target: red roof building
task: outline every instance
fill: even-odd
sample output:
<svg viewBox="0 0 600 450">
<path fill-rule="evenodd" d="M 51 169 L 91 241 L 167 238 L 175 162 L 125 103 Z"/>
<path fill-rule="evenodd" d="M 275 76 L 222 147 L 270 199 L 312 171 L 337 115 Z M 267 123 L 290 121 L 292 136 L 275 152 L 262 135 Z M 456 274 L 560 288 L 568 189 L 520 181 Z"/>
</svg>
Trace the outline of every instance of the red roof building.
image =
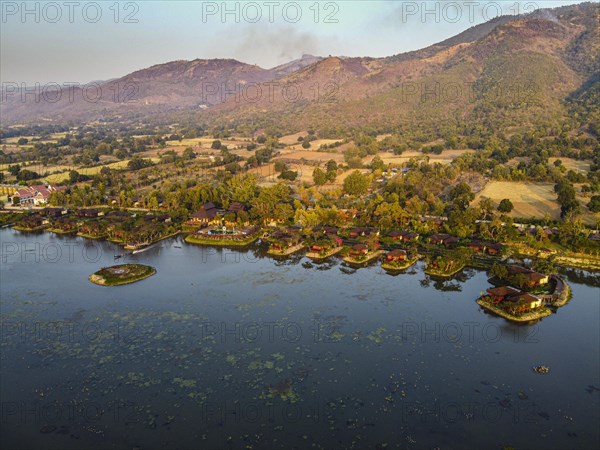
<svg viewBox="0 0 600 450">
<path fill-rule="evenodd" d="M 31 205 L 38 206 L 47 204 L 52 193 L 58 191 L 65 191 L 67 187 L 61 186 L 57 187 L 41 185 L 34 185 L 36 186 L 25 187 L 17 190 L 12 196 L 12 200 L 13 204 L 18 203 L 22 205 Z"/>
</svg>

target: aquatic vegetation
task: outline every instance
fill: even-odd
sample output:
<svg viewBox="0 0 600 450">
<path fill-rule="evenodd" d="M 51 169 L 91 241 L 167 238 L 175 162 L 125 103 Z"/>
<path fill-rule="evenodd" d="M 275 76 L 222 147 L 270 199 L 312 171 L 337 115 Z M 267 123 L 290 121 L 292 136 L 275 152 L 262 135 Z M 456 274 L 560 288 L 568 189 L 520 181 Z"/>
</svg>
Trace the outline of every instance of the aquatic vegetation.
<svg viewBox="0 0 600 450">
<path fill-rule="evenodd" d="M 185 379 L 177 377 L 172 380 L 172 382 L 183 388 L 191 388 L 196 387 L 196 380 L 186 379 Z"/>
<path fill-rule="evenodd" d="M 368 335 L 367 336 L 368 339 L 376 343 L 380 343 L 384 342 L 384 338 L 383 334 L 387 331 L 384 327 L 381 327 L 377 329 L 372 333 Z"/>
<path fill-rule="evenodd" d="M 271 361 L 266 361 L 264 364 L 264 368 L 269 369 L 273 369 L 275 366 L 273 362 Z"/>
<path fill-rule="evenodd" d="M 236 364 L 239 359 L 240 358 L 232 354 L 228 354 L 226 357 L 226 361 L 231 364 L 234 365 Z"/>
<path fill-rule="evenodd" d="M 267 398 L 279 398 L 283 401 L 293 403 L 298 402 L 299 398 L 296 392 L 294 391 L 292 381 L 288 379 L 281 381 L 275 385 L 269 386 L 268 391 Z"/>
<path fill-rule="evenodd" d="M 313 445 L 321 436 L 333 436 L 327 447 L 362 448 L 366 442 L 409 444 L 407 429 L 416 447 L 435 448 L 437 443 L 428 433 L 437 401 L 453 401 L 460 395 L 467 402 L 495 405 L 508 422 L 519 404 L 523 410 L 540 399 L 539 383 L 569 370 L 551 354 L 537 354 L 542 345 L 520 347 L 529 362 L 522 361 L 517 376 L 490 372 L 487 384 L 472 380 L 472 367 L 488 355 L 502 364 L 518 344 L 512 338 L 492 344 L 481 341 L 480 328 L 476 328 L 475 343 L 468 342 L 467 329 L 458 340 L 453 332 L 434 343 L 435 323 L 442 320 L 457 322 L 481 319 L 481 313 L 452 289 L 435 290 L 435 280 L 421 288 L 421 265 L 417 265 L 419 277 L 389 277 L 379 266 L 361 270 L 349 277 L 337 270 L 326 274 L 315 268 L 279 267 L 294 284 L 268 272 L 260 262 L 251 269 L 216 265 L 216 275 L 194 269 L 194 284 L 175 292 L 172 288 L 179 283 L 165 278 L 166 287 L 157 296 L 153 282 L 134 287 L 150 287 L 137 302 L 123 302 L 118 291 L 89 288 L 89 300 L 68 289 L 63 297 L 50 287 L 21 289 L 3 296 L 2 321 L 27 323 L 58 320 L 89 330 L 85 336 L 64 334 L 52 339 L 37 339 L 35 334 L 9 336 L 2 343 L 2 354 L 26 373 L 44 373 L 43 380 L 27 375 L 23 380 L 23 400 L 51 402 L 67 399 L 77 405 L 100 404 L 102 419 L 90 424 L 78 419 L 65 424 L 38 422 L 32 430 L 60 443 L 60 439 L 79 439 L 82 447 L 123 435 L 128 446 L 152 447 L 152 443 L 185 439 L 189 444 L 217 448 L 229 438 L 231 447 L 252 448 Z M 549 417 L 535 416 L 528 429 L 536 436 L 566 419 L 554 413 L 565 398 L 557 387 L 554 398 L 543 400 Z M 596 400 L 598 389 L 587 380 L 568 393 L 580 404 Z M 477 270 L 469 280 L 443 281 L 444 286 L 459 285 L 470 293 L 488 278 Z M 267 324 L 276 331 L 271 335 L 265 325 L 259 338 L 241 331 L 246 324 Z M 563 415 L 573 417 L 577 426 L 587 426 L 588 417 L 565 407 Z M 552 366 L 552 373 L 542 376 L 531 372 L 531 365 L 541 362 Z M 292 323 L 303 331 L 296 341 L 280 331 Z M 261 414 L 252 422 L 241 415 L 250 406 Z M 190 417 L 203 419 L 202 430 L 190 431 Z M 473 422 L 458 414 L 456 430 Z M 440 302 L 453 300 L 450 312 L 439 310 Z M 403 333 L 402 324 L 413 324 L 419 328 Z M 283 414 L 301 411 L 297 421 Z M 484 324 L 499 319 L 483 316 Z M 429 335 L 424 343 L 421 323 Z M 453 432 L 449 432 L 443 439 L 454 439 Z M 224 322 L 227 333 L 220 332 Z M 513 328 L 501 328 L 504 334 Z"/>
</svg>

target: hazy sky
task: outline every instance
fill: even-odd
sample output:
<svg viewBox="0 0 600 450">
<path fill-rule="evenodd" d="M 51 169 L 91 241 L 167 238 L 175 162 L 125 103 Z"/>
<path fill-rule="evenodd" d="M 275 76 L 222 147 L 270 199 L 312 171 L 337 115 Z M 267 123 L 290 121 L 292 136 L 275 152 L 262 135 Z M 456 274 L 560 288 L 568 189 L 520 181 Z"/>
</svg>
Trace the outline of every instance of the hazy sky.
<svg viewBox="0 0 600 450">
<path fill-rule="evenodd" d="M 32 83 L 65 82 L 84 82 L 118 77 L 145 67 L 178 59 L 215 58 L 231 58 L 268 68 L 299 57 L 305 53 L 323 56 L 333 55 L 356 56 L 386 56 L 421 48 L 452 36 L 472 26 L 502 14 L 513 14 L 543 8 L 580 3 L 580 0 L 528 1 L 450 1 L 301 1 L 269 0 L 252 2 L 156 1 L 117 2 L 109 1 L 83 1 L 27 2 L 2 0 L 0 30 L 0 75 L 2 82 Z"/>
</svg>

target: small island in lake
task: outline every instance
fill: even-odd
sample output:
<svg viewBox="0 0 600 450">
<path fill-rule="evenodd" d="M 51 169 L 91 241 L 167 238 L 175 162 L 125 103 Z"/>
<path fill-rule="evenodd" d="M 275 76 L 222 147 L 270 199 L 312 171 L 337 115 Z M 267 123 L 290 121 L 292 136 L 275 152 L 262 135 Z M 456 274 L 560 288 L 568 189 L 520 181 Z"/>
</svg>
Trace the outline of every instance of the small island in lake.
<svg viewBox="0 0 600 450">
<path fill-rule="evenodd" d="M 364 265 L 383 255 L 384 251 L 380 249 L 379 243 L 375 243 L 370 245 L 360 243 L 352 246 L 348 252 L 346 257 L 342 259 L 347 263 L 355 265 Z"/>
<path fill-rule="evenodd" d="M 288 256 L 300 251 L 305 247 L 302 237 L 300 227 L 288 227 L 287 229 L 277 230 L 273 232 L 266 238 L 269 243 L 267 254 L 273 256 Z"/>
<path fill-rule="evenodd" d="M 546 275 L 524 267 L 514 265 L 507 268 L 496 266 L 492 270 L 497 278 L 518 286 L 518 288 L 508 285 L 503 285 L 489 289 L 477 299 L 477 303 L 485 309 L 514 322 L 528 322 L 538 320 L 553 313 L 550 308 L 557 308 L 565 305 L 571 297 L 571 292 L 567 283 L 561 278 L 555 275 Z"/>
<path fill-rule="evenodd" d="M 89 281 L 96 284 L 104 286 L 115 286 L 133 283 L 149 277 L 156 273 L 156 269 L 149 266 L 138 264 L 124 264 L 103 268 L 89 276 Z"/>
<path fill-rule="evenodd" d="M 387 253 L 385 260 L 382 264 L 381 267 L 385 270 L 393 272 L 406 270 L 416 263 L 418 259 L 418 255 L 413 255 L 409 254 L 406 250 L 399 249 L 395 249 Z"/>
</svg>

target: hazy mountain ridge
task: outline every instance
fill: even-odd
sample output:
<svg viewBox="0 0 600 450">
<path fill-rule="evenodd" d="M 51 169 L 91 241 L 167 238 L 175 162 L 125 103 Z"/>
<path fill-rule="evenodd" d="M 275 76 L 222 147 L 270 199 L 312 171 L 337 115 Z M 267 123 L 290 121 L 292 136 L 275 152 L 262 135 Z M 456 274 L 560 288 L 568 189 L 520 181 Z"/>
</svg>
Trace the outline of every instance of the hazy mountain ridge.
<svg viewBox="0 0 600 450">
<path fill-rule="evenodd" d="M 93 102 L 85 99 L 81 90 L 76 90 L 75 101 L 42 102 L 22 102 L 16 95 L 1 104 L 3 121 L 7 123 L 45 118 L 55 120 L 91 120 L 109 116 L 134 114 L 139 117 L 180 112 L 196 112 L 200 121 L 230 120 L 241 121 L 263 120 L 271 114 L 282 122 L 293 120 L 300 124 L 323 121 L 347 124 L 382 123 L 420 117 L 429 120 L 433 117 L 466 116 L 472 112 L 506 115 L 508 110 L 515 118 L 542 108 L 541 114 L 565 114 L 567 110 L 563 104 L 571 97 L 586 98 L 586 86 L 592 87 L 599 69 L 598 4 L 586 3 L 542 11 L 523 16 L 503 16 L 469 29 L 449 39 L 421 50 L 383 58 L 350 58 L 331 56 L 326 58 L 304 55 L 300 59 L 268 69 L 230 59 L 175 61 L 156 65 L 101 84 L 101 96 Z M 467 94 L 463 92 L 456 101 L 430 104 L 421 101 L 419 90 L 427 92 L 433 86 L 443 89 L 451 85 L 463 86 L 473 91 Z M 532 89 L 523 97 L 514 99 L 508 94 L 495 99 L 489 93 L 500 90 L 523 89 L 528 86 Z M 258 97 L 251 86 L 271 82 L 277 87 L 271 96 L 264 91 Z M 292 87 L 302 95 L 292 100 L 282 91 Z"/>
<path fill-rule="evenodd" d="M 570 95 L 584 86 L 589 73 L 597 73 L 597 55 L 593 54 L 597 42 L 592 37 L 598 33 L 591 18 L 598 14 L 598 5 L 582 4 L 505 20 L 498 20 L 487 28 L 481 27 L 455 39 L 453 45 L 439 45 L 408 55 L 372 60 L 366 59 L 359 60 L 368 73 L 355 73 L 338 86 L 337 101 L 332 104 L 312 102 L 291 104 L 276 100 L 259 110 L 256 104 L 250 105 L 239 102 L 215 106 L 215 112 L 224 111 L 225 117 L 237 121 L 247 119 L 247 114 L 253 114 L 252 120 L 261 121 L 258 112 L 277 111 L 277 122 L 286 121 L 286 110 L 290 115 L 289 121 L 301 126 L 314 124 L 355 127 L 371 123 L 381 128 L 399 122 L 435 126 L 436 121 L 485 116 L 501 118 L 501 123 L 512 125 L 539 119 L 547 120 L 568 115 L 567 101 Z M 460 92 L 456 99 L 444 94 L 443 90 L 449 87 L 458 88 Z M 312 80 L 340 79 L 333 71 L 329 75 L 322 73 Z M 437 99 L 422 101 L 432 89 L 437 89 Z M 296 81 L 295 74 L 281 81 Z M 579 97 L 588 98 L 581 91 Z M 307 80 L 301 87 L 310 85 Z"/>
</svg>

